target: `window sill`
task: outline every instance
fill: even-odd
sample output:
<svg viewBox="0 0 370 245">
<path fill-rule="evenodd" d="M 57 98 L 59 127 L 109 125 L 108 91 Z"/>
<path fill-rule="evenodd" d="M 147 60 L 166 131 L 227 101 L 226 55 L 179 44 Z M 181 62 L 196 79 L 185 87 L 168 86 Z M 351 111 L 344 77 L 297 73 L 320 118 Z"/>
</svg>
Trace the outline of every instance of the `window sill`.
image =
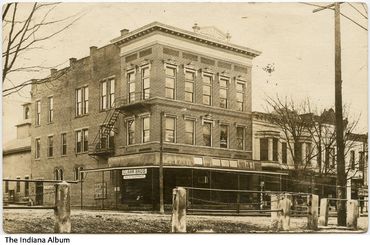
<svg viewBox="0 0 370 245">
<path fill-rule="evenodd" d="M 90 115 L 88 113 L 86 114 L 75 116 L 75 119 L 85 117 Z"/>
</svg>

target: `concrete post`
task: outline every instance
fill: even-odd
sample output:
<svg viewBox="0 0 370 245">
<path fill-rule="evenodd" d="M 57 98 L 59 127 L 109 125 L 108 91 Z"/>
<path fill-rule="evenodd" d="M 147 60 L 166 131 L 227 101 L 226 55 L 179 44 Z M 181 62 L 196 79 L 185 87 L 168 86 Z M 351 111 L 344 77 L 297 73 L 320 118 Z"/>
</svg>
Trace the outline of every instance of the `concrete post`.
<svg viewBox="0 0 370 245">
<path fill-rule="evenodd" d="M 173 200 L 172 205 L 173 209 L 172 216 L 172 221 L 171 232 L 176 233 L 186 232 L 186 198 L 186 191 L 183 187 L 179 187 L 174 189 L 173 190 Z"/>
<path fill-rule="evenodd" d="M 307 228 L 311 230 L 317 230 L 318 228 L 318 202 L 319 198 L 318 195 L 316 195 L 312 194 L 307 196 L 308 213 L 307 220 Z"/>
<path fill-rule="evenodd" d="M 57 233 L 70 233 L 71 231 L 70 210 L 70 186 L 71 185 L 64 181 L 63 182 L 56 184 L 55 203 L 55 212 L 54 210 L 55 217 L 55 221 L 54 232 Z"/>
<path fill-rule="evenodd" d="M 319 225 L 323 226 L 327 226 L 328 225 L 328 221 L 329 205 L 329 200 L 326 198 L 322 198 L 320 201 L 320 213 L 318 223 L 319 221 Z"/>
<path fill-rule="evenodd" d="M 289 231 L 290 229 L 290 215 L 292 204 L 292 196 L 289 194 L 285 194 L 282 200 L 280 200 L 279 205 L 280 208 L 278 209 L 282 209 L 282 213 L 280 216 L 281 224 L 283 232 L 284 231 Z"/>
<path fill-rule="evenodd" d="M 348 200 L 347 203 L 347 227 L 351 228 L 356 230 L 357 228 L 357 221 L 359 216 L 358 205 L 358 201 L 356 200 Z"/>
<path fill-rule="evenodd" d="M 279 231 L 281 227 L 280 216 L 281 216 L 281 212 L 271 212 L 271 229 L 275 231 Z M 279 206 L 280 199 L 280 195 L 274 194 L 272 194 L 271 197 L 271 210 L 276 210 L 280 209 Z"/>
</svg>

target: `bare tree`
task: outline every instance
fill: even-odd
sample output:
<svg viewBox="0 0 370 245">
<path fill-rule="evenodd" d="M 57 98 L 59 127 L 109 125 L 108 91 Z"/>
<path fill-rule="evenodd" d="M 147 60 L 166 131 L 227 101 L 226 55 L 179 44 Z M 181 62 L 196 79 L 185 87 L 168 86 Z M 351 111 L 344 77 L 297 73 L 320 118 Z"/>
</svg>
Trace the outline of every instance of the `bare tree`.
<svg viewBox="0 0 370 245">
<path fill-rule="evenodd" d="M 9 74 L 17 72 L 37 72 L 45 69 L 49 69 L 54 67 L 48 67 L 41 64 L 31 65 L 24 65 L 19 61 L 26 59 L 30 51 L 38 49 L 42 49 L 43 42 L 50 39 L 64 31 L 73 25 L 76 21 L 82 17 L 81 13 L 57 19 L 53 16 L 57 8 L 60 3 L 9 3 L 4 5 L 2 16 L 3 38 L 3 50 L 2 55 L 3 61 L 2 74 L 3 84 L 8 80 L 13 86 L 5 91 L 3 91 L 3 95 L 8 95 L 13 92 L 17 92 L 24 87 L 32 84 L 32 80 L 16 85 L 8 78 Z"/>
</svg>

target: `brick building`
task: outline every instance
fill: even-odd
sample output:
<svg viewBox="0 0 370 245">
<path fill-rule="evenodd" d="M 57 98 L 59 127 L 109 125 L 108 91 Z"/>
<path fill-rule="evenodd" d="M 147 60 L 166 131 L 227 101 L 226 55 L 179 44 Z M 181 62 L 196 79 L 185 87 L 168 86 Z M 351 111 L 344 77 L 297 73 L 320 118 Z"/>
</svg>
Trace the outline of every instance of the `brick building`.
<svg viewBox="0 0 370 245">
<path fill-rule="evenodd" d="M 155 22 L 130 32 L 125 30 L 107 46 L 100 48 L 90 47 L 90 56 L 78 60 L 71 58 L 69 67 L 58 71 L 52 69 L 50 77 L 36 82 L 32 89 L 32 113 L 34 117 L 32 128 L 32 178 L 82 180 L 81 184 L 72 186 L 72 204 L 98 208 L 139 208 L 158 209 L 160 190 L 160 175 L 163 168 L 164 204 L 171 204 L 172 190 L 175 186 L 232 189 L 262 189 L 261 183 L 272 183 L 268 189 L 281 190 L 285 188 L 279 179 L 285 172 L 279 170 L 269 171 L 263 169 L 260 162 L 252 160 L 252 123 L 251 76 L 252 60 L 261 53 L 252 49 L 231 44 L 229 35 L 213 27 L 201 27 L 194 25 L 192 32 Z M 237 197 L 202 191 L 191 194 L 191 202 L 205 203 L 214 202 L 235 202 Z M 45 202 L 46 197 L 40 197 L 42 188 L 39 188 L 38 203 Z M 249 198 L 259 198 L 256 194 Z"/>
</svg>

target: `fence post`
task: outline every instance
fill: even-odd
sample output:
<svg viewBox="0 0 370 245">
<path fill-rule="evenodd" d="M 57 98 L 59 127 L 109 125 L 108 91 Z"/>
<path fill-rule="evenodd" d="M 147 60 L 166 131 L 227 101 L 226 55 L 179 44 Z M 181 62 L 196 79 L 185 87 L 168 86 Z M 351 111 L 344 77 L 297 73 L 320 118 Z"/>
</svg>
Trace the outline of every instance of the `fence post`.
<svg viewBox="0 0 370 245">
<path fill-rule="evenodd" d="M 187 200 L 186 195 L 186 191 L 183 187 L 173 188 L 173 196 L 172 201 L 173 199 L 172 205 L 173 209 L 172 214 L 172 219 L 171 232 L 176 233 L 186 232 L 186 204 Z"/>
<path fill-rule="evenodd" d="M 307 218 L 308 218 L 307 223 L 307 228 L 313 230 L 317 230 L 318 228 L 318 199 L 319 201 L 318 195 L 317 195 L 312 194 L 307 196 L 308 215 Z"/>
<path fill-rule="evenodd" d="M 55 212 L 54 210 L 55 217 L 55 221 L 54 232 L 57 233 L 70 233 L 71 231 L 70 210 L 70 186 L 71 185 L 64 181 L 56 184 L 55 201 Z"/>
<path fill-rule="evenodd" d="M 329 200 L 326 198 L 322 198 L 320 201 L 320 208 L 319 221 L 318 219 L 319 225 L 323 226 L 327 226 L 328 225 L 328 221 L 329 205 Z"/>
<path fill-rule="evenodd" d="M 357 221 L 359 216 L 358 205 L 358 201 L 356 200 L 352 200 L 352 199 L 347 201 L 347 227 L 354 229 L 357 229 Z"/>
<path fill-rule="evenodd" d="M 292 202 L 292 195 L 290 194 L 285 194 L 283 198 L 279 203 L 279 209 L 282 209 L 282 213 L 280 216 L 281 223 L 282 227 L 282 230 L 287 231 L 291 230 L 290 229 L 290 217 Z"/>
<path fill-rule="evenodd" d="M 272 209 L 271 216 L 271 229 L 275 231 L 279 231 L 279 230 L 281 226 L 280 218 L 281 212 L 279 211 L 276 212 L 272 210 L 278 210 L 280 205 L 279 206 L 280 195 L 276 194 L 272 194 L 271 197 L 271 211 Z"/>
</svg>

